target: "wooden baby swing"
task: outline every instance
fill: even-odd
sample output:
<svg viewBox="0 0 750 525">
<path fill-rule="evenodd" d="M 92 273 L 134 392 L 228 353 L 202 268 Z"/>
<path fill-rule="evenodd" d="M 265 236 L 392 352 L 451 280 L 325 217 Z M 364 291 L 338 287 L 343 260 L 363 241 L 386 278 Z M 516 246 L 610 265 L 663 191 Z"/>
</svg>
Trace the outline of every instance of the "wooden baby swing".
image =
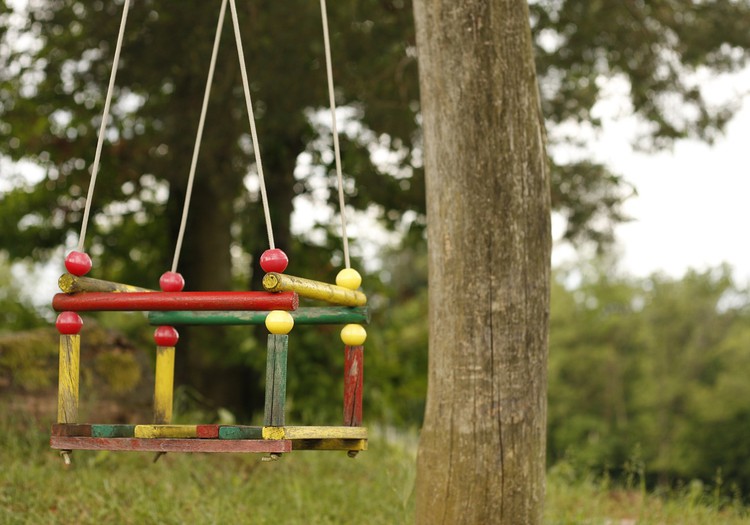
<svg viewBox="0 0 750 525">
<path fill-rule="evenodd" d="M 321 0 L 321 7 L 342 229 L 345 266 L 338 274 L 335 285 L 283 274 L 288 264 L 287 256 L 274 246 L 269 209 L 236 8 L 234 0 L 222 1 L 190 171 L 182 218 L 171 271 L 162 274 L 158 291 L 86 277 L 93 264 L 84 250 L 84 241 L 130 1 L 125 0 L 78 245 L 65 259 L 66 273 L 59 280 L 61 291 L 53 299 L 53 308 L 60 313 L 55 324 L 60 334 L 59 357 L 58 416 L 51 433 L 50 447 L 60 450 L 65 462 L 70 463 L 71 450 L 107 450 L 173 452 L 250 452 L 267 454 L 273 459 L 293 450 L 345 450 L 352 457 L 367 447 L 367 431 L 362 424 L 363 349 L 366 333 L 362 325 L 369 320 L 365 295 L 358 290 L 362 278 L 350 265 L 345 215 L 340 153 L 336 124 L 330 48 L 325 0 Z M 227 2 L 230 6 L 270 246 L 260 257 L 260 264 L 266 274 L 263 280 L 264 292 L 184 292 L 184 279 L 177 271 L 199 151 Z M 268 329 L 265 405 L 263 426 L 233 425 L 171 425 L 172 414 L 175 349 L 179 336 L 174 325 L 254 325 L 263 323 Z M 158 326 L 153 337 L 157 346 L 155 375 L 153 424 L 128 425 L 79 423 L 78 419 L 80 334 L 83 324 L 79 311 L 148 311 L 150 324 Z M 345 346 L 343 426 L 285 426 L 288 335 L 294 324 L 345 324 L 340 336 Z M 299 297 L 326 301 L 329 306 L 299 307 Z"/>
</svg>

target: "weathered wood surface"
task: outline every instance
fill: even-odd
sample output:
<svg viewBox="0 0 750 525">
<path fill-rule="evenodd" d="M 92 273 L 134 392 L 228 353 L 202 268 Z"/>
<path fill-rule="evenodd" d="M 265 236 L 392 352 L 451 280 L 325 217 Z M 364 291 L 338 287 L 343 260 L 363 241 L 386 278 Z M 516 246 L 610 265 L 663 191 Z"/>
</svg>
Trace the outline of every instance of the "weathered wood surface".
<svg viewBox="0 0 750 525">
<path fill-rule="evenodd" d="M 130 285 L 82 276 L 76 276 L 69 273 L 65 273 L 59 278 L 58 283 L 59 287 L 63 292 L 68 294 L 86 292 L 152 292 L 153 290 Z"/>
<path fill-rule="evenodd" d="M 59 366 L 58 389 L 58 408 L 57 423 L 76 423 L 78 419 L 80 363 L 80 335 L 61 335 L 59 341 Z"/>
<path fill-rule="evenodd" d="M 51 436 L 71 436 L 90 437 L 92 434 L 92 424 L 62 424 L 58 423 L 51 426 Z"/>
<path fill-rule="evenodd" d="M 345 426 L 362 426 L 362 411 L 363 367 L 363 346 L 352 346 L 346 345 L 345 350 L 344 379 L 344 395 L 343 418 Z"/>
<path fill-rule="evenodd" d="M 219 439 L 263 439 L 262 431 L 263 427 L 259 426 L 224 425 L 219 426 Z"/>
<path fill-rule="evenodd" d="M 51 430 L 51 435 L 56 436 L 98 437 L 134 437 L 134 433 L 135 425 L 115 424 L 111 425 L 107 424 L 53 424 Z"/>
<path fill-rule="evenodd" d="M 263 287 L 266 291 L 273 292 L 294 291 L 302 297 L 324 301 L 334 304 L 346 306 L 365 306 L 367 299 L 364 293 L 335 285 L 280 273 L 270 272 L 265 275 L 262 282 Z"/>
<path fill-rule="evenodd" d="M 283 439 L 297 440 L 298 439 L 367 439 L 367 430 L 365 427 L 331 426 L 302 426 L 270 427 L 263 427 L 263 438 L 268 440 Z"/>
<path fill-rule="evenodd" d="M 164 438 L 182 438 L 189 439 L 198 437 L 197 430 L 197 425 L 136 425 L 134 434 L 135 438 L 147 439 Z"/>
<path fill-rule="evenodd" d="M 291 452 L 293 443 L 289 440 L 231 440 L 209 439 L 154 439 L 120 438 L 71 437 L 63 436 L 51 436 L 50 441 L 51 448 L 62 450 L 101 450 L 155 452 L 197 452 L 220 453 L 282 453 Z"/>
<path fill-rule="evenodd" d="M 156 355 L 155 377 L 154 386 L 154 424 L 166 424 L 171 423 L 173 407 L 175 347 L 157 346 Z"/>
<path fill-rule="evenodd" d="M 263 325 L 269 311 L 226 312 L 222 311 L 183 311 L 161 312 L 154 311 L 149 313 L 149 322 L 153 325 L 170 325 L 174 326 L 185 325 Z M 331 306 L 327 307 L 302 307 L 290 312 L 296 325 L 325 325 L 346 324 L 350 323 L 367 324 L 370 320 L 369 310 L 365 307 L 350 307 Z"/>
<path fill-rule="evenodd" d="M 267 345 L 267 357 L 264 426 L 283 426 L 285 421 L 285 408 L 287 373 L 288 335 L 278 334 L 269 334 Z"/>
<path fill-rule="evenodd" d="M 91 435 L 92 437 L 113 438 L 134 437 L 135 427 L 137 425 L 125 424 L 92 424 Z"/>
<path fill-rule="evenodd" d="M 362 451 L 367 450 L 367 439 L 340 439 L 332 438 L 330 439 L 296 439 L 292 441 L 292 446 L 293 450 L 335 451 Z"/>
<path fill-rule="evenodd" d="M 429 286 L 429 374 L 425 421 L 420 437 L 416 490 L 416 524 L 539 524 L 543 520 L 545 475 L 546 377 L 550 268 L 550 194 L 543 126 L 533 52 L 528 1 L 522 0 L 414 0 L 423 123 L 427 213 L 430 241 L 428 248 Z"/>
<path fill-rule="evenodd" d="M 53 298 L 52 306 L 57 311 L 151 311 L 200 310 L 295 310 L 298 306 L 298 295 L 293 292 L 278 293 L 260 292 L 148 292 L 114 293 L 92 292 L 77 294 L 56 294 Z"/>
</svg>

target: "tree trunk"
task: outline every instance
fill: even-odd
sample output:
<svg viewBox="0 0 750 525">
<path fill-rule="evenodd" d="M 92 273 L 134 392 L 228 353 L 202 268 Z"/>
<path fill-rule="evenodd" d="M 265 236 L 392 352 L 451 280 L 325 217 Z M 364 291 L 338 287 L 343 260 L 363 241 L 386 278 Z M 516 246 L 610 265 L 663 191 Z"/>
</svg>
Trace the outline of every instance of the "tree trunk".
<svg viewBox="0 0 750 525">
<path fill-rule="evenodd" d="M 545 477 L 546 373 L 549 306 L 550 214 L 549 184 L 527 6 L 522 0 L 415 0 L 427 185 L 430 328 L 429 382 L 425 420 L 419 447 L 417 483 L 417 524 L 497 523 L 514 524 L 542 523 Z"/>
</svg>

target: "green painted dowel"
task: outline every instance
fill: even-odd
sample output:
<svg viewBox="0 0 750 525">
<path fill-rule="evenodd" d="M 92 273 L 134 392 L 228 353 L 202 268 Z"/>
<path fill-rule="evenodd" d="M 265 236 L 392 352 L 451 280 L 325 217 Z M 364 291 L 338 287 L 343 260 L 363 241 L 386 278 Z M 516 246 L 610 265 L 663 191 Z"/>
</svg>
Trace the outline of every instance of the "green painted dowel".
<svg viewBox="0 0 750 525">
<path fill-rule="evenodd" d="M 288 335 L 274 334 L 269 334 L 268 342 L 264 422 L 264 426 L 280 427 L 285 424 L 284 412 L 285 408 L 287 373 Z"/>
<path fill-rule="evenodd" d="M 149 323 L 157 326 L 166 325 L 172 326 L 181 325 L 262 325 L 269 312 L 265 311 L 153 311 L 149 313 Z M 290 312 L 296 325 L 301 324 L 315 325 L 322 324 L 368 324 L 370 319 L 369 310 L 365 307 L 302 307 Z"/>
</svg>

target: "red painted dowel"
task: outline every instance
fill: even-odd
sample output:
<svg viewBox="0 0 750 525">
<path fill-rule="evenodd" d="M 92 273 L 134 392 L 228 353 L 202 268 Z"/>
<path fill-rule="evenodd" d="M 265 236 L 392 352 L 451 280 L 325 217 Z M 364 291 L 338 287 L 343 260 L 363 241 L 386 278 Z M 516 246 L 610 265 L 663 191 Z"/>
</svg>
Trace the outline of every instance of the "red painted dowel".
<svg viewBox="0 0 750 525">
<path fill-rule="evenodd" d="M 362 398 L 363 376 L 363 346 L 345 346 L 344 389 L 344 426 L 362 426 Z"/>
<path fill-rule="evenodd" d="M 299 302 L 297 294 L 293 292 L 276 293 L 260 292 L 142 292 L 120 293 L 93 292 L 70 295 L 66 294 L 55 294 L 52 304 L 55 311 L 163 311 L 186 310 L 206 311 L 210 310 L 233 311 L 280 310 L 296 310 Z"/>
</svg>

